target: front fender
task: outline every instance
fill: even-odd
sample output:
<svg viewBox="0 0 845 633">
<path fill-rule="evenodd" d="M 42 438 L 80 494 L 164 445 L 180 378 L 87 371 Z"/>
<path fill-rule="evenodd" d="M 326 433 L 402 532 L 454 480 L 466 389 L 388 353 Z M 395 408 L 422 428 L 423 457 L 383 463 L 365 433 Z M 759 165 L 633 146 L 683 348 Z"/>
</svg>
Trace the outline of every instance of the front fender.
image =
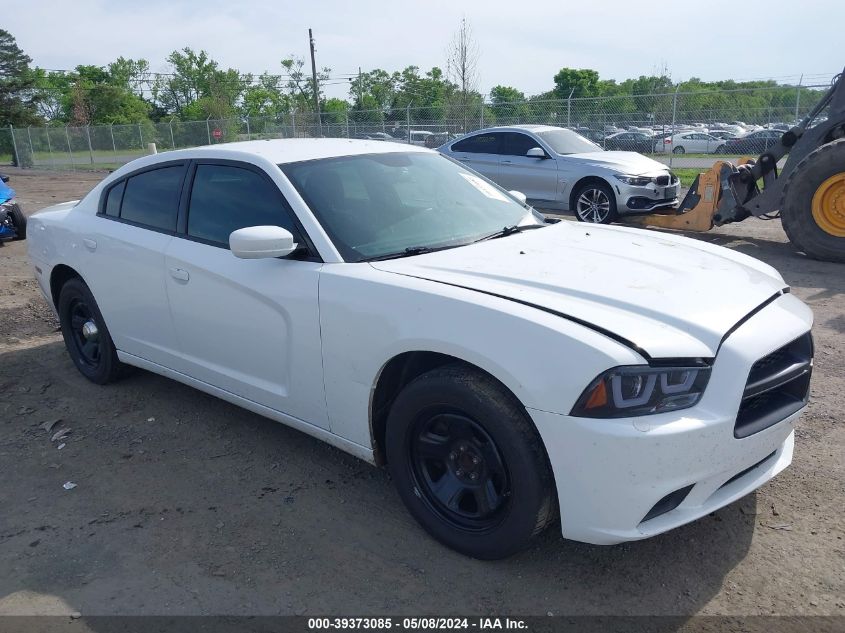
<svg viewBox="0 0 845 633">
<path fill-rule="evenodd" d="M 640 355 L 609 337 L 552 314 L 504 299 L 432 281 L 380 271 L 365 264 L 326 264 L 320 274 L 320 314 L 326 399 L 332 432 L 361 445 L 370 447 L 369 412 L 370 396 L 384 365 L 399 354 L 421 350 L 450 355 L 485 370 L 509 388 L 525 407 L 567 414 L 587 384 L 599 373 L 615 365 L 645 363 Z"/>
</svg>

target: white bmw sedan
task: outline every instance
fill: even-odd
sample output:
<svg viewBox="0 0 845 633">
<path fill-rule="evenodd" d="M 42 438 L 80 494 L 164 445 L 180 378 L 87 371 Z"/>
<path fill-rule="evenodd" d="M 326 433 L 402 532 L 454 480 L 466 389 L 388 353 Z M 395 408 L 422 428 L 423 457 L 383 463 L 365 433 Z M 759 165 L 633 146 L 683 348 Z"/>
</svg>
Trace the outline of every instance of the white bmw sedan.
<svg viewBox="0 0 845 633">
<path fill-rule="evenodd" d="M 162 374 L 318 437 L 369 462 L 387 465 L 406 507 L 431 535 L 459 551 L 481 559 L 511 555 L 559 517 L 563 536 L 600 545 L 645 538 L 694 520 L 755 490 L 791 463 L 795 420 L 807 402 L 812 361 L 811 314 L 770 266 L 736 252 L 676 236 L 628 228 L 560 222 L 550 225 L 516 196 L 436 152 L 409 145 L 328 139 L 259 141 L 171 152 L 138 159 L 108 176 L 83 199 L 46 209 L 29 220 L 29 255 L 43 293 L 57 312 L 68 351 L 81 374 L 100 385 L 118 379 L 131 365 Z"/>
</svg>

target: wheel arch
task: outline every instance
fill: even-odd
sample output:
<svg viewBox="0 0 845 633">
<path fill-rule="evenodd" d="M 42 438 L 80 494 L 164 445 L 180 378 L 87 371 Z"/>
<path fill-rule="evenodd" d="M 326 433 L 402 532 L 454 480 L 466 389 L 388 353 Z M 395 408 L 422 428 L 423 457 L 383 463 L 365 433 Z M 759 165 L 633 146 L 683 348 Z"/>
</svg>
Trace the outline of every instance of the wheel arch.
<svg viewBox="0 0 845 633">
<path fill-rule="evenodd" d="M 600 176 L 592 175 L 585 176 L 576 181 L 570 190 L 568 203 L 569 203 L 568 209 L 574 213 L 576 195 L 584 185 L 595 183 L 598 184 L 602 184 L 610 188 L 618 202 L 618 194 L 611 183 L 606 179 Z"/>
<path fill-rule="evenodd" d="M 470 361 L 445 353 L 426 350 L 416 350 L 399 353 L 383 364 L 374 381 L 369 404 L 369 421 L 374 460 L 379 466 L 387 463 L 384 449 L 388 415 L 393 401 L 403 388 L 417 377 L 435 368 L 452 364 L 458 364 L 483 374 L 495 381 L 518 405 L 533 426 L 534 422 L 528 414 L 525 405 L 513 390 L 505 382 L 490 371 Z"/>
<path fill-rule="evenodd" d="M 65 264 L 58 264 L 51 269 L 49 285 L 51 297 L 54 306 L 58 311 L 58 306 L 61 289 L 67 281 L 74 278 L 78 278 L 85 282 L 81 274 L 71 267 Z"/>
</svg>

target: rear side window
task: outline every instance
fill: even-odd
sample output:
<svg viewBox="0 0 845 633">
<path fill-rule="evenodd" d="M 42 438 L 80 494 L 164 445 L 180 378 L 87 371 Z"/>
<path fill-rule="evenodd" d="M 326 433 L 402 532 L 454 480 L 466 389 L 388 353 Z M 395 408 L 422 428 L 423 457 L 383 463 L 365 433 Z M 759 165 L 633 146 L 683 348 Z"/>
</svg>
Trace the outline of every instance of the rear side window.
<svg viewBox="0 0 845 633">
<path fill-rule="evenodd" d="M 126 181 L 124 180 L 111 188 L 108 192 L 104 209 L 105 214 L 112 217 L 119 217 L 121 203 Z"/>
<path fill-rule="evenodd" d="M 459 141 L 451 145 L 451 150 L 455 152 L 478 153 L 488 153 L 497 154 L 501 135 L 499 134 L 479 134 Z"/>
<path fill-rule="evenodd" d="M 179 198 L 184 169 L 182 165 L 166 167 L 140 173 L 127 179 L 120 212 L 120 218 L 152 228 L 172 232 L 176 231 Z"/>
<path fill-rule="evenodd" d="M 294 235 L 294 241 L 301 242 L 291 216 L 287 210 L 280 192 L 275 185 L 254 171 L 234 166 L 222 165 L 198 164 L 194 178 L 189 206 L 187 231 L 189 236 L 228 247 L 229 237 L 232 232 L 244 227 L 270 225 L 285 228 Z"/>
</svg>

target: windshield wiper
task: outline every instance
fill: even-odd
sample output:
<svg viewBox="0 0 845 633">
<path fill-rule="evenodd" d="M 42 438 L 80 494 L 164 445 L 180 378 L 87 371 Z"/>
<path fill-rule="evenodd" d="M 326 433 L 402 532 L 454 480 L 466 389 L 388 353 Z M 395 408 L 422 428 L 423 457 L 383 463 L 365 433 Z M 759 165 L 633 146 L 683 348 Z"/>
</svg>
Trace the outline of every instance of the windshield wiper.
<svg viewBox="0 0 845 633">
<path fill-rule="evenodd" d="M 516 233 L 520 233 L 526 230 L 538 229 L 539 228 L 544 228 L 547 224 L 529 224 L 527 225 L 517 225 L 505 226 L 501 230 L 478 239 L 473 242 L 474 243 L 485 241 L 492 239 L 509 236 Z"/>
<path fill-rule="evenodd" d="M 441 246 L 437 247 L 421 246 L 416 246 L 408 247 L 401 251 L 395 252 L 368 258 L 362 261 L 377 261 L 393 259 L 413 256 L 452 248 L 461 245 L 457 244 L 455 245 Z"/>
</svg>

